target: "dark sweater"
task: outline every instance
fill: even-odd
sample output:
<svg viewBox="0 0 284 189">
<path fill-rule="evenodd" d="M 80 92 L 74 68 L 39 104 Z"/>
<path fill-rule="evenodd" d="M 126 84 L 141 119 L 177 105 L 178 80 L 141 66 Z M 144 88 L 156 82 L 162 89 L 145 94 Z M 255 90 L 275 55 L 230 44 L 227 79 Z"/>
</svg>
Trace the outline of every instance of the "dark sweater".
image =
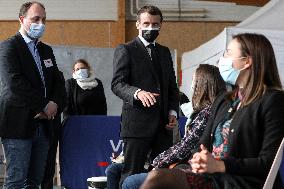
<svg viewBox="0 0 284 189">
<path fill-rule="evenodd" d="M 99 79 L 96 79 L 98 83 L 99 84 L 95 87 L 96 88 L 83 90 L 77 83 L 75 79 L 71 78 L 66 81 L 66 82 L 67 100 L 68 98 L 67 106 L 64 112 L 64 117 L 66 117 L 70 115 L 106 115 L 107 113 L 107 107 L 106 100 L 102 83 Z"/>
</svg>

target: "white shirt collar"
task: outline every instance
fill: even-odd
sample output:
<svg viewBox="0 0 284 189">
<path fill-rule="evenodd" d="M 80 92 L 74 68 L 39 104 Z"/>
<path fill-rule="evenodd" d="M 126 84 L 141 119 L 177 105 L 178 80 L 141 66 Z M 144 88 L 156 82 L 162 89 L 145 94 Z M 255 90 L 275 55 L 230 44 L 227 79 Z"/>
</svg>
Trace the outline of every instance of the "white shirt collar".
<svg viewBox="0 0 284 189">
<path fill-rule="evenodd" d="M 142 42 L 145 47 L 146 47 L 150 44 L 152 43 L 150 43 L 143 38 L 142 36 L 138 35 L 139 38 Z M 155 47 L 155 41 L 151 44 L 154 44 Z"/>
</svg>

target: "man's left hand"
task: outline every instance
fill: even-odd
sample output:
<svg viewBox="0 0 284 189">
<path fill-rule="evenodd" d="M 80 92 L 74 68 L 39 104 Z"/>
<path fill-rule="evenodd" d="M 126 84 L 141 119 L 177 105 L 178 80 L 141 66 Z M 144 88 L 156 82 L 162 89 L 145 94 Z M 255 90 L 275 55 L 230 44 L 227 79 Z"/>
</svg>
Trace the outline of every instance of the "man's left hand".
<svg viewBox="0 0 284 189">
<path fill-rule="evenodd" d="M 165 128 L 169 130 L 173 130 L 176 126 L 177 124 L 177 120 L 175 116 L 173 115 L 169 115 L 169 123 L 167 124 Z"/>
<path fill-rule="evenodd" d="M 49 120 L 54 119 L 54 118 L 57 113 L 57 109 L 58 107 L 56 103 L 52 101 L 48 101 L 50 102 L 48 103 L 47 108 L 44 112 L 48 119 Z"/>
<path fill-rule="evenodd" d="M 37 114 L 34 118 L 34 119 L 38 119 L 36 118 L 41 119 L 48 119 L 48 118 L 44 112 L 41 112 Z"/>
</svg>

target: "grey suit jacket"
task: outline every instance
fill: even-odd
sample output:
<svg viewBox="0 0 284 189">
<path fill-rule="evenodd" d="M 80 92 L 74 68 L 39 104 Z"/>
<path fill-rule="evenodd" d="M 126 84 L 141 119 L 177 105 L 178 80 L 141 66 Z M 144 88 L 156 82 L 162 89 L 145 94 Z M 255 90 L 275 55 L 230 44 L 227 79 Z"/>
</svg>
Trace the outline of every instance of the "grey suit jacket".
<svg viewBox="0 0 284 189">
<path fill-rule="evenodd" d="M 162 76 L 163 80 L 161 86 L 157 75 L 152 64 L 150 57 L 145 47 L 138 37 L 126 44 L 119 45 L 116 49 L 114 54 L 113 69 L 112 90 L 117 96 L 123 100 L 121 123 L 121 137 L 153 137 L 157 131 L 161 115 L 164 120 L 168 121 L 168 116 L 169 110 L 174 110 L 178 113 L 178 91 L 171 55 L 169 49 L 166 47 L 156 43 L 157 51 L 162 71 Z M 138 89 L 161 94 L 157 99 L 157 103 L 153 106 L 149 108 L 145 108 L 140 101 L 134 99 L 134 94 Z M 163 106 L 160 105 L 162 101 Z M 159 109 L 163 108 L 162 111 Z"/>
<path fill-rule="evenodd" d="M 0 136 L 8 138 L 27 138 L 33 136 L 36 129 L 34 117 L 36 114 L 42 111 L 50 100 L 57 103 L 61 112 L 63 107 L 64 101 L 62 98 L 62 91 L 65 91 L 64 84 L 64 79 L 62 73 L 59 72 L 53 52 L 50 46 L 40 42 L 37 46 L 41 58 L 43 74 L 45 79 L 46 93 L 46 98 L 44 94 L 44 86 L 32 55 L 28 47 L 20 33 L 17 33 L 16 35 L 0 43 L 0 125 Z"/>
</svg>

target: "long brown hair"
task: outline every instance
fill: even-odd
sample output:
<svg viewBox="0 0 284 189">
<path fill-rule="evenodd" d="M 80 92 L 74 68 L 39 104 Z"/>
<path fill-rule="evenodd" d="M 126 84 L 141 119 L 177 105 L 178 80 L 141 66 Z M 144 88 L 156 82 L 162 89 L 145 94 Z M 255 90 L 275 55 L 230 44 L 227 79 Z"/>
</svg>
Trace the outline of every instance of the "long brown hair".
<svg viewBox="0 0 284 189">
<path fill-rule="evenodd" d="M 278 71 L 274 51 L 272 46 L 268 39 L 264 35 L 258 34 L 248 33 L 244 33 L 233 36 L 233 39 L 236 39 L 240 44 L 240 49 L 243 57 L 250 57 L 252 61 L 249 77 L 245 87 L 244 95 L 242 101 L 242 106 L 246 106 L 257 99 L 262 96 L 267 89 L 276 89 L 281 90 L 282 88 L 281 82 Z"/>
<path fill-rule="evenodd" d="M 195 74 L 195 83 L 193 87 L 193 91 L 194 91 L 192 98 L 192 104 L 194 111 L 199 111 L 212 104 L 216 97 L 218 93 L 222 92 L 220 91 L 225 91 L 226 89 L 225 83 L 220 74 L 219 69 L 215 66 L 207 64 L 200 64 L 198 68 L 196 69 Z"/>
</svg>

